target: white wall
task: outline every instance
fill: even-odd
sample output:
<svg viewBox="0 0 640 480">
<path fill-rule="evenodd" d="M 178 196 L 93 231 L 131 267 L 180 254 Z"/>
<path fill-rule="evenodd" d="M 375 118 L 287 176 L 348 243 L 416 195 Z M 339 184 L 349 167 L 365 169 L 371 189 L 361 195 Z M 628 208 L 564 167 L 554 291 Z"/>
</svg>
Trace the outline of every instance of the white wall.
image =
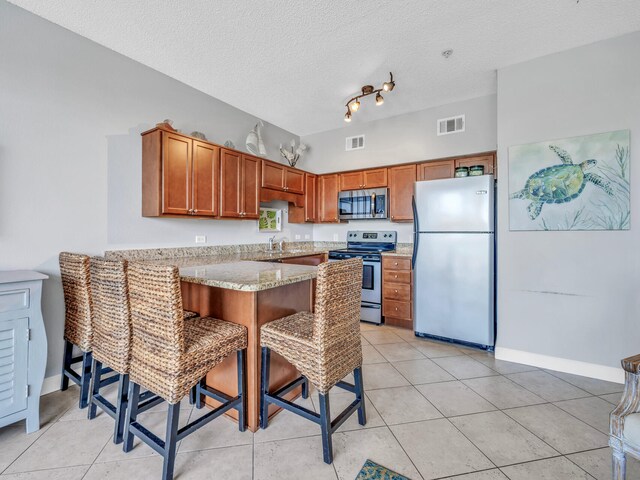
<svg viewBox="0 0 640 480">
<path fill-rule="evenodd" d="M 221 143 L 230 138 L 238 146 L 243 145 L 246 135 L 256 122 L 256 118 L 75 34 L 0 0 L 0 269 L 35 269 L 52 276 L 44 285 L 44 315 L 49 341 L 49 357 L 47 376 L 57 373 L 62 356 L 63 302 L 56 255 L 62 250 L 99 254 L 108 248 L 193 245 L 195 234 L 206 234 L 209 243 L 225 244 L 263 242 L 268 235 L 257 233 L 257 221 L 222 221 L 141 218 L 141 132 L 166 118 L 174 119 L 174 126 L 187 133 L 196 130 L 204 132 L 210 140 Z M 271 159 L 280 160 L 277 145 L 296 136 L 272 125 L 267 125 L 264 133 Z M 285 225 L 283 234 L 293 239 L 293 234 L 312 235 L 312 226 Z"/>
<path fill-rule="evenodd" d="M 363 110 L 356 113 L 351 123 L 342 128 L 303 137 L 302 141 L 311 147 L 301 167 L 318 173 L 324 173 L 419 161 L 496 150 L 496 96 L 492 95 L 423 110 L 376 121 L 365 122 L 360 119 L 367 113 Z M 345 239 L 346 230 L 368 229 L 397 230 L 399 242 L 412 242 L 412 224 L 383 221 L 362 220 L 340 224 L 315 225 L 314 230 L 314 240 L 333 240 L 336 234 L 339 240 Z M 466 132 L 442 136 L 436 134 L 436 120 L 460 114 L 466 114 Z M 345 152 L 345 137 L 365 134 L 365 149 Z M 370 105 L 365 108 L 376 108 Z"/>
<path fill-rule="evenodd" d="M 640 330 L 638 326 L 640 275 L 640 232 L 638 228 L 640 204 L 636 190 L 640 187 L 640 169 L 635 165 L 640 149 L 640 31 L 633 34 L 552 55 L 503 69 L 498 72 L 498 144 L 499 172 L 503 172 L 498 189 L 498 319 L 497 356 L 609 378 L 620 378 L 619 359 L 640 352 Z M 557 232 L 508 232 L 508 146 L 609 131 L 631 129 L 631 231 Z"/>
</svg>

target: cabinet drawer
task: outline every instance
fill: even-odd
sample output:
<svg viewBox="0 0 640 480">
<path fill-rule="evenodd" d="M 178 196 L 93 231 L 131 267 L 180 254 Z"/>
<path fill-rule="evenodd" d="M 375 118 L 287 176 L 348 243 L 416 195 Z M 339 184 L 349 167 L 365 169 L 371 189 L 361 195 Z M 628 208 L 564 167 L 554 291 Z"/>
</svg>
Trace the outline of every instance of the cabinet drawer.
<svg viewBox="0 0 640 480">
<path fill-rule="evenodd" d="M 410 302 L 411 298 L 411 286 L 406 284 L 385 283 L 383 286 L 383 294 L 385 299 L 394 300 L 404 302 Z"/>
<path fill-rule="evenodd" d="M 387 270 L 406 270 L 411 271 L 411 259 L 407 257 L 391 257 L 383 256 L 383 268 Z"/>
<path fill-rule="evenodd" d="M 411 302 L 403 302 L 385 299 L 383 302 L 383 315 L 396 318 L 411 319 Z"/>
<path fill-rule="evenodd" d="M 410 284 L 411 282 L 411 272 L 409 271 L 391 270 L 387 270 L 383 272 L 383 284 L 391 283 Z"/>
<path fill-rule="evenodd" d="M 0 291 L 0 313 L 28 309 L 29 307 L 29 289 L 19 289 L 21 290 Z"/>
</svg>

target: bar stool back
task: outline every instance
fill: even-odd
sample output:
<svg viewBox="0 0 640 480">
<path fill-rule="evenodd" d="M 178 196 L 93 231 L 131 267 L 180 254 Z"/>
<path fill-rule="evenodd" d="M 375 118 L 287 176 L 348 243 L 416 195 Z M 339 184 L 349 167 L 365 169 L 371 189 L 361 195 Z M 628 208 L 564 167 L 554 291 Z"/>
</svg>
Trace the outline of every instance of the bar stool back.
<svg viewBox="0 0 640 480">
<path fill-rule="evenodd" d="M 91 320 L 92 312 L 89 271 L 89 257 L 85 255 L 65 252 L 59 254 L 59 261 L 65 305 L 64 346 L 63 364 L 62 369 L 61 390 L 67 390 L 70 380 L 80 386 L 79 408 L 85 408 L 88 404 L 89 384 L 91 376 L 91 368 L 92 354 L 91 349 L 92 331 Z M 82 356 L 73 357 L 73 349 L 74 345 L 81 350 Z M 76 363 L 81 363 L 81 374 L 76 373 L 72 368 Z"/>
<path fill-rule="evenodd" d="M 362 278 L 362 259 L 356 258 L 342 261 L 322 264 L 318 267 L 315 313 L 301 312 L 271 322 L 261 327 L 262 363 L 260 428 L 268 428 L 268 405 L 272 403 L 319 424 L 322 430 L 324 459 L 327 464 L 333 460 L 331 435 L 347 418 L 357 410 L 360 425 L 364 425 L 366 421 L 362 375 L 362 352 L 360 334 L 360 313 Z M 296 367 L 302 376 L 275 392 L 269 394 L 270 353 L 273 349 Z M 297 386 L 303 384 L 303 397 L 307 380 L 319 391 L 320 415 L 287 401 L 282 397 Z M 329 391 L 335 385 L 355 394 L 355 399 L 332 423 L 329 405 Z M 341 380 L 350 372 L 354 373 L 354 385 Z"/>
<path fill-rule="evenodd" d="M 132 325 L 132 350 L 130 366 L 129 405 L 125 429 L 124 451 L 130 451 L 134 434 L 164 457 L 163 479 L 172 479 L 173 475 L 177 442 L 233 407 L 238 411 L 240 432 L 246 429 L 245 385 L 247 329 L 243 326 L 208 317 L 184 321 L 178 268 L 145 263 L 131 262 L 128 269 L 129 291 Z M 146 388 L 166 400 L 168 404 L 168 413 L 165 440 L 161 440 L 137 421 L 140 387 Z M 238 376 L 238 395 L 234 397 L 204 386 L 201 381 L 212 368 L 233 352 L 237 352 Z M 208 396 L 223 404 L 182 428 L 178 430 L 179 414 L 179 403 L 193 387 L 197 387 L 197 393 Z"/>
</svg>

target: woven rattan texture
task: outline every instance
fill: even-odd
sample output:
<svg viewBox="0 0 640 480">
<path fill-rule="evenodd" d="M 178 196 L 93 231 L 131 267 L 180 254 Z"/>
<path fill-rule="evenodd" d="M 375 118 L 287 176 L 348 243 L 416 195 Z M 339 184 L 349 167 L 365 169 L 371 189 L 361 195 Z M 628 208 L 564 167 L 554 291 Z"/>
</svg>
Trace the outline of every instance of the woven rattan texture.
<svg viewBox="0 0 640 480">
<path fill-rule="evenodd" d="M 159 395 L 172 404 L 178 403 L 205 374 L 230 354 L 247 346 L 247 331 L 245 327 L 221 320 L 205 317 L 184 321 L 178 268 L 131 261 L 128 268 L 129 291 L 132 325 L 132 348 L 130 368 L 131 381 Z"/>
<path fill-rule="evenodd" d="M 59 256 L 59 262 L 65 302 L 65 315 L 64 338 L 86 352 L 91 351 L 92 341 L 92 330 L 91 319 L 92 313 L 89 265 L 89 256 L 66 252 L 62 252 Z"/>
<path fill-rule="evenodd" d="M 362 279 L 362 259 L 356 258 L 337 262 L 323 263 L 318 268 L 315 313 L 303 312 L 270 322 L 261 328 L 261 345 L 269 348 L 281 355 L 296 367 L 324 395 L 339 381 L 356 368 L 362 366 L 362 351 L 359 328 Z"/>
</svg>

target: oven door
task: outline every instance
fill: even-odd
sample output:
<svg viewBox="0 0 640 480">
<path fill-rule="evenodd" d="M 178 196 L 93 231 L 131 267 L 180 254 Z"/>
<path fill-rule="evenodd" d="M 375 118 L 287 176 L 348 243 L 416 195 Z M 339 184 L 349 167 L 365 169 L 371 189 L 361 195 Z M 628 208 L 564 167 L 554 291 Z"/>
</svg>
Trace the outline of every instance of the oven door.
<svg viewBox="0 0 640 480">
<path fill-rule="evenodd" d="M 362 303 L 381 304 L 381 262 L 378 261 L 367 260 L 363 262 L 362 300 Z"/>
</svg>

